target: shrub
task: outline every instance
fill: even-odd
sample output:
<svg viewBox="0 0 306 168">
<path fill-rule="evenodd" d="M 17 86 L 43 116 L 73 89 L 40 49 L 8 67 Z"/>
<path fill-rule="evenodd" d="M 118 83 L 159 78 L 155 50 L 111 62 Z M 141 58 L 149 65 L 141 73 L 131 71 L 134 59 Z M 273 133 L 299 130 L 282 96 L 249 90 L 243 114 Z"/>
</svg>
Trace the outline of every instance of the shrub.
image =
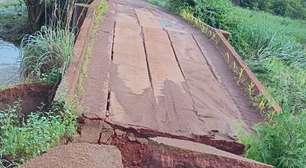
<svg viewBox="0 0 306 168">
<path fill-rule="evenodd" d="M 46 151 L 51 147 L 57 145 L 62 137 L 68 137 L 73 135 L 76 130 L 76 119 L 75 114 L 62 103 L 58 103 L 54 104 L 50 110 L 46 112 L 34 112 L 25 117 L 20 116 L 20 104 L 15 104 L 15 105 L 4 111 L 0 112 L 0 133 L 1 137 L 0 142 L 0 158 L 9 158 L 9 160 L 18 163 L 22 163 L 27 160 L 32 158 Z"/>
<path fill-rule="evenodd" d="M 195 7 L 195 11 L 194 13 L 196 17 L 200 18 L 205 22 L 210 25 L 217 28 L 224 28 L 225 26 L 226 20 L 226 14 L 227 16 L 230 11 L 231 6 L 232 8 L 232 4 L 227 0 L 220 0 L 216 1 L 208 0 L 197 0 L 196 3 Z"/>
<path fill-rule="evenodd" d="M 195 0 L 168 0 L 168 4 L 167 7 L 171 10 L 177 13 L 179 13 L 182 9 L 190 7 L 194 7 L 196 3 L 195 4 Z"/>
<path fill-rule="evenodd" d="M 246 153 L 247 157 L 256 160 L 266 163 L 270 164 L 278 168 L 300 168 L 305 167 L 306 163 L 306 111 L 297 116 L 296 116 L 291 113 L 285 112 L 275 116 L 271 122 L 261 124 L 255 127 L 255 133 L 242 136 L 242 142 L 247 145 L 247 149 Z"/>
<path fill-rule="evenodd" d="M 41 30 L 33 35 L 30 35 L 24 38 L 21 45 L 22 49 L 22 63 L 23 75 L 27 78 L 33 80 L 41 80 L 45 81 L 49 83 L 55 83 L 59 79 L 61 75 L 66 69 L 68 65 L 73 51 L 74 41 L 74 34 L 66 30 L 58 29 L 54 29 L 43 27 Z"/>
</svg>

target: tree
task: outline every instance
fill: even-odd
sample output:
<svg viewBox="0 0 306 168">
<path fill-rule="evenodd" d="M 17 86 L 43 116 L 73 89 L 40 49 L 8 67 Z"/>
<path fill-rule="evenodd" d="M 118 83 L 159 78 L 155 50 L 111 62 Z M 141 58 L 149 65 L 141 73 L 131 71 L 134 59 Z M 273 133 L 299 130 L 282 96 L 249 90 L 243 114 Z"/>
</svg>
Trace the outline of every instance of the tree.
<svg viewBox="0 0 306 168">
<path fill-rule="evenodd" d="M 78 0 L 80 1 L 73 0 L 24 0 L 28 10 L 28 16 L 30 23 L 31 21 L 32 29 L 35 30 L 39 29 L 42 25 L 54 25 L 59 26 L 57 25 L 63 26 L 67 25 L 70 21 L 74 6 L 75 3 L 81 1 L 82 2 L 86 2 L 89 0 Z"/>
</svg>

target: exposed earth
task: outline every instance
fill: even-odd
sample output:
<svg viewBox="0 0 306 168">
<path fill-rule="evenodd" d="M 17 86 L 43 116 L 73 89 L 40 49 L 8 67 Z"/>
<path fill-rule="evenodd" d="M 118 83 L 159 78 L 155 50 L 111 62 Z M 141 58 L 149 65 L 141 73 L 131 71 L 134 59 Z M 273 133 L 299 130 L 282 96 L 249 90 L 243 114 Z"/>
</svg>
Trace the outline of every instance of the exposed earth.
<svg viewBox="0 0 306 168">
<path fill-rule="evenodd" d="M 264 120 L 257 109 L 253 107 L 244 91 L 236 83 L 235 77 L 225 62 L 222 55 L 211 40 L 178 17 L 168 13 L 161 9 L 141 0 L 109 0 L 109 10 L 96 32 L 94 46 L 89 60 L 87 73 L 84 83 L 84 94 L 80 96 L 81 106 L 85 108 L 79 120 L 80 126 L 78 134 L 74 138 L 72 144 L 56 147 L 45 154 L 32 160 L 23 166 L 28 168 L 43 167 L 72 167 L 76 168 L 91 167 L 107 168 L 112 167 L 138 168 L 142 167 L 155 168 L 174 168 L 225 167 L 266 168 L 271 166 L 246 159 L 241 156 L 244 150 L 244 145 L 239 143 L 237 136 L 240 130 L 249 130 L 254 124 Z"/>
</svg>

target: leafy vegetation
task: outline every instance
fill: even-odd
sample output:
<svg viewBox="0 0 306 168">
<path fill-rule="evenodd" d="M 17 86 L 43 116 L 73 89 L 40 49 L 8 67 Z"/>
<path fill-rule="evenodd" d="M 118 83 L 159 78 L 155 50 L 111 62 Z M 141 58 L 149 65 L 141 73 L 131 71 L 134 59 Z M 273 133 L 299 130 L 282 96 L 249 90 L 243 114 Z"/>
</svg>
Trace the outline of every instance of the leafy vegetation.
<svg viewBox="0 0 306 168">
<path fill-rule="evenodd" d="M 25 77 L 31 80 L 40 80 L 49 83 L 55 83 L 59 80 L 66 69 L 69 63 L 70 58 L 72 54 L 74 43 L 74 34 L 66 30 L 58 29 L 60 28 L 54 29 L 50 28 L 42 27 L 41 31 L 38 32 L 33 35 L 26 36 L 23 40 L 21 45 L 22 49 L 22 65 L 23 73 Z"/>
<path fill-rule="evenodd" d="M 60 142 L 61 138 L 69 138 L 75 133 L 76 129 L 76 115 L 71 107 L 66 104 L 62 102 L 55 102 L 50 109 L 44 112 L 43 110 L 31 113 L 26 116 L 21 113 L 21 108 L 19 103 L 17 103 L 6 110 L 0 112 L 0 132 L 1 136 L 0 143 L 0 166 L 6 166 L 13 163 L 18 164 L 25 162 L 27 160 L 39 155 Z"/>
<path fill-rule="evenodd" d="M 283 109 L 283 113 L 269 116 L 269 122 L 263 123 L 256 126 L 254 134 L 247 134 L 241 138 L 244 143 L 249 146 L 246 151 L 246 157 L 274 165 L 279 168 L 298 168 L 305 167 L 306 139 L 305 132 L 306 92 L 306 53 L 305 49 L 306 39 L 306 22 L 301 20 L 294 20 L 277 16 L 264 12 L 245 9 L 235 6 L 228 0 L 220 0 L 216 1 L 210 0 L 194 0 L 194 5 L 185 0 L 176 1 L 168 0 L 166 3 L 155 0 L 154 3 L 162 5 L 179 14 L 186 11 L 206 23 L 214 27 L 224 29 L 230 32 L 230 41 L 256 75 L 264 84 Z M 173 8 L 170 6 L 181 6 Z"/>
<path fill-rule="evenodd" d="M 272 13 L 276 15 L 285 16 L 294 18 L 299 19 L 306 19 L 306 1 L 304 0 L 241 0 L 238 4 L 244 7 L 247 7 L 251 9 L 257 9 Z"/>
<path fill-rule="evenodd" d="M 261 124 L 255 127 L 255 132 L 252 134 L 243 135 L 241 141 L 247 145 L 246 155 L 250 158 L 266 163 L 273 165 L 278 168 L 304 168 L 306 164 L 306 159 L 305 161 L 306 153 L 306 124 L 306 111 L 297 116 L 293 115 L 289 113 L 283 113 L 279 115 L 275 116 L 271 122 Z"/>
</svg>

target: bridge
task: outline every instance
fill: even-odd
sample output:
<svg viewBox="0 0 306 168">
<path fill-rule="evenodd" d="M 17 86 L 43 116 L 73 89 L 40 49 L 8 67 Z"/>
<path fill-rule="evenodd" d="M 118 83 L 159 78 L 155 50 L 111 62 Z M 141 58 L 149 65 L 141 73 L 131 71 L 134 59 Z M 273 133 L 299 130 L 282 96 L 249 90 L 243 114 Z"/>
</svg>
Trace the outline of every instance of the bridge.
<svg viewBox="0 0 306 168">
<path fill-rule="evenodd" d="M 254 106 L 245 88 L 237 84 L 237 76 L 229 66 L 224 56 L 224 50 L 218 46 L 214 40 L 179 17 L 141 0 L 110 0 L 108 11 L 103 18 L 102 23 L 94 26 L 94 12 L 89 13 L 90 18 L 85 20 L 77 41 L 75 54 L 72 64 L 63 80 L 68 84 L 68 94 L 77 96 L 82 108 L 80 120 L 81 127 L 79 131 L 80 135 L 76 139 L 77 143 L 116 145 L 121 152 L 124 167 L 143 167 L 154 164 L 158 167 L 177 166 L 179 162 L 195 166 L 209 166 L 222 167 L 226 166 L 251 167 L 270 167 L 263 164 L 240 157 L 245 147 L 238 142 L 238 135 L 240 130 L 250 130 L 253 125 L 263 120 L 258 108 Z M 44 156 L 42 158 L 28 164 L 29 168 L 41 164 Z M 155 143 L 167 145 L 175 148 L 163 148 Z M 86 64 L 85 68 L 80 68 L 82 64 Z M 176 153 L 180 149 L 184 150 Z"/>
</svg>

